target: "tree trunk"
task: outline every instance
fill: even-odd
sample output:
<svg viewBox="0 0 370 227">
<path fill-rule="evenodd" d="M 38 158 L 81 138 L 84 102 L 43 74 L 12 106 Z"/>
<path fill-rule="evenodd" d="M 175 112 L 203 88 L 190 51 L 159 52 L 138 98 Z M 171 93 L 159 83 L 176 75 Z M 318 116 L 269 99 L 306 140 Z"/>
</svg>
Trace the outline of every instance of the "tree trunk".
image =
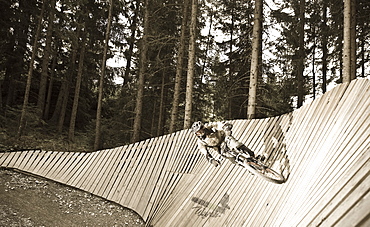
<svg viewBox="0 0 370 227">
<path fill-rule="evenodd" d="M 316 75 L 315 71 L 316 57 L 316 25 L 313 25 L 313 40 L 314 44 L 313 45 L 312 62 L 312 83 L 313 91 L 313 95 L 312 97 L 314 101 L 316 97 Z"/>
<path fill-rule="evenodd" d="M 234 8 L 236 7 L 235 2 L 235 0 L 232 1 L 231 15 L 231 19 L 230 38 L 230 42 L 229 49 L 230 53 L 229 58 L 229 78 L 233 78 L 234 73 L 233 60 L 233 56 L 232 51 L 233 53 L 234 35 L 234 29 L 235 21 Z M 228 92 L 227 99 L 227 105 L 228 109 L 227 114 L 228 119 L 232 119 L 233 118 L 232 113 L 233 115 L 233 94 L 230 92 Z"/>
<path fill-rule="evenodd" d="M 195 55 L 196 32 L 197 12 L 198 3 L 197 1 L 199 0 L 192 0 L 191 9 L 191 17 L 190 30 L 189 51 L 188 49 L 189 55 L 188 65 L 187 78 L 186 93 L 185 108 L 184 125 L 184 129 L 190 128 L 191 124 L 192 106 L 192 100 L 194 80 Z"/>
<path fill-rule="evenodd" d="M 357 22 L 356 17 L 356 0 L 351 0 L 351 29 L 350 33 L 351 39 L 351 62 L 351 80 L 354 80 L 356 77 L 356 54 L 357 49 L 356 38 L 356 26 Z"/>
<path fill-rule="evenodd" d="M 139 75 L 137 95 L 135 110 L 135 115 L 133 129 L 133 135 L 131 141 L 132 143 L 136 142 L 140 140 L 141 122 L 143 102 L 144 92 L 144 88 L 146 68 L 146 57 L 148 49 L 148 45 L 147 41 L 148 37 L 149 21 L 149 12 L 148 8 L 149 0 L 145 0 L 144 3 L 143 10 L 144 8 L 144 27 L 143 36 L 141 42 L 140 58 L 139 67 L 140 65 L 139 71 Z"/>
<path fill-rule="evenodd" d="M 328 32 L 327 23 L 327 2 L 325 1 L 323 1 L 323 14 L 322 33 L 322 53 L 323 51 L 322 59 L 322 92 L 325 93 L 327 89 L 327 57 L 328 53 L 327 42 L 327 30 Z"/>
<path fill-rule="evenodd" d="M 162 74 L 162 80 L 161 87 L 160 102 L 158 119 L 156 136 L 158 136 L 163 135 L 164 131 L 164 122 L 165 116 L 164 118 L 165 110 L 165 106 L 167 94 L 166 89 L 166 81 L 168 81 L 165 71 L 163 69 Z"/>
<path fill-rule="evenodd" d="M 60 135 L 62 133 L 64 124 L 65 118 L 68 102 L 70 91 L 71 84 L 74 73 L 75 75 L 76 60 L 78 45 L 77 40 L 72 46 L 72 56 L 70 64 L 71 64 L 69 71 L 70 72 L 63 78 L 63 82 L 61 92 L 60 109 L 59 109 L 55 111 L 59 111 L 58 118 L 58 123 L 57 130 Z M 79 37 L 80 31 L 79 29 L 76 36 Z"/>
<path fill-rule="evenodd" d="M 137 27 L 137 23 L 139 12 L 140 5 L 140 1 L 138 0 L 137 0 L 136 4 L 135 13 L 132 19 L 131 30 L 131 35 L 129 41 L 129 48 L 127 52 L 126 60 L 127 62 L 124 77 L 124 81 L 123 85 L 129 81 L 131 70 L 132 57 L 135 44 L 135 39 Z"/>
<path fill-rule="evenodd" d="M 53 58 L 53 60 L 51 68 L 49 83 L 47 96 L 46 98 L 46 102 L 44 114 L 44 119 L 48 119 L 49 115 L 50 106 L 52 93 L 54 80 L 54 77 L 56 65 L 57 57 L 56 52 L 55 55 Z"/>
<path fill-rule="evenodd" d="M 351 0 L 344 0 L 344 9 L 343 36 L 343 57 L 342 55 L 343 61 L 343 82 L 348 82 L 351 80 L 350 73 L 351 72 L 350 67 L 350 58 L 351 54 L 350 47 L 351 47 L 350 42 L 350 28 L 351 16 L 351 12 L 350 8 Z"/>
<path fill-rule="evenodd" d="M 297 93 L 298 97 L 297 108 L 301 107 L 303 104 L 305 91 L 304 93 L 304 75 L 303 77 L 304 71 L 304 59 L 305 55 L 304 50 L 304 37 L 305 11 L 305 0 L 300 0 L 299 22 L 298 33 L 299 31 L 299 52 L 298 54 L 299 56 L 297 68 Z"/>
<path fill-rule="evenodd" d="M 26 119 L 25 119 L 27 112 L 28 103 L 31 86 L 31 83 L 33 71 L 33 67 L 36 55 L 37 49 L 37 45 L 38 39 L 40 35 L 43 17 L 45 7 L 45 3 L 43 1 L 42 7 L 39 18 L 39 20 L 36 32 L 32 49 L 32 54 L 29 65 L 26 88 L 24 98 L 19 126 L 17 135 L 19 139 L 20 138 L 23 132 L 23 131 L 25 124 Z"/>
<path fill-rule="evenodd" d="M 46 38 L 46 42 L 45 40 L 46 45 L 45 47 L 44 54 L 42 62 L 42 69 L 40 81 L 37 105 L 38 113 L 40 119 L 44 118 L 43 117 L 44 110 L 45 104 L 45 100 L 47 83 L 48 71 L 49 62 L 49 58 L 51 54 L 51 49 L 52 35 L 54 19 L 54 10 L 56 2 L 56 0 L 51 0 L 49 10 L 48 24 Z"/>
<path fill-rule="evenodd" d="M 180 41 L 179 43 L 177 60 L 176 71 L 175 83 L 174 90 L 172 107 L 171 112 L 171 118 L 169 130 L 169 133 L 173 133 L 176 129 L 176 124 L 178 117 L 178 109 L 180 97 L 181 84 L 183 68 L 185 49 L 185 32 L 187 28 L 186 23 L 187 25 L 188 13 L 188 1 L 190 0 L 184 0 L 183 7 L 183 11 L 181 29 Z"/>
<path fill-rule="evenodd" d="M 102 103 L 103 91 L 103 87 L 105 72 L 107 56 L 109 38 L 112 19 L 113 1 L 114 0 L 110 0 L 109 2 L 109 6 L 108 23 L 106 29 L 104 47 L 101 72 L 99 83 L 99 91 L 98 102 L 96 120 L 96 126 L 95 137 L 94 150 L 102 149 L 101 148 L 101 117 Z"/>
<path fill-rule="evenodd" d="M 81 44 L 82 45 L 80 53 L 78 70 L 76 84 L 74 98 L 71 116 L 69 130 L 68 137 L 69 141 L 74 141 L 75 126 L 77 113 L 78 107 L 79 98 L 81 83 L 83 71 L 84 58 L 85 54 L 85 50 L 86 46 L 85 41 L 84 39 Z"/>
<path fill-rule="evenodd" d="M 247 118 L 251 119 L 255 118 L 256 114 L 257 96 L 257 86 L 258 80 L 261 76 L 262 54 L 262 30 L 263 8 L 263 0 L 255 0 L 254 19 L 253 31 L 252 44 L 252 55 L 251 60 L 250 81 L 248 101 Z"/>
</svg>

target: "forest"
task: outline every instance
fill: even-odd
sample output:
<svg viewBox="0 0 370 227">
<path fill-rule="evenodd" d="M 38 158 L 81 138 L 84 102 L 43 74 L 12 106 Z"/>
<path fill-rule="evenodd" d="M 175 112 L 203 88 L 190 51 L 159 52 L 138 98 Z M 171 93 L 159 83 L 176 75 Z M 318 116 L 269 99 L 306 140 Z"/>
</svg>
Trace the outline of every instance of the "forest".
<svg viewBox="0 0 370 227">
<path fill-rule="evenodd" d="M 364 0 L 147 0 L 1 0 L 0 79 L 0 150 L 33 149 L 88 151 L 115 147 L 188 128 L 196 120 L 209 121 L 272 117 L 290 112 L 322 94 L 335 85 L 356 78 L 370 78 L 370 0 Z"/>
</svg>

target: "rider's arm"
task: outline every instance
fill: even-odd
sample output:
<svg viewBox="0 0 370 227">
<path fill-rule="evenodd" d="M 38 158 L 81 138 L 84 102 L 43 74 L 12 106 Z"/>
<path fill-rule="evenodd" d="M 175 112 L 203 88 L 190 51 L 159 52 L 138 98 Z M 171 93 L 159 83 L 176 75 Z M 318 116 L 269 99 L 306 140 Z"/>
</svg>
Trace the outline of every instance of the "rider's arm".
<svg viewBox="0 0 370 227">
<path fill-rule="evenodd" d="M 224 131 L 226 136 L 230 136 L 232 133 L 231 128 L 232 130 L 233 125 L 231 123 L 224 121 L 220 121 L 222 122 L 214 122 L 209 124 L 214 128 L 219 131 Z"/>
<path fill-rule="evenodd" d="M 202 141 L 198 140 L 198 143 L 197 141 L 199 151 L 205 156 L 207 157 L 209 154 L 209 153 L 206 146 L 205 145 Z"/>
<path fill-rule="evenodd" d="M 211 159 L 215 159 L 213 157 L 208 150 L 206 145 L 201 141 L 198 141 L 198 148 L 202 154 L 206 157 L 206 159 L 210 162 L 213 160 Z"/>
<path fill-rule="evenodd" d="M 216 167 L 220 164 L 218 160 L 214 159 L 210 153 L 208 151 L 207 147 L 201 142 L 203 141 L 198 141 L 198 147 L 201 152 L 206 158 L 206 160 L 212 164 Z"/>
</svg>

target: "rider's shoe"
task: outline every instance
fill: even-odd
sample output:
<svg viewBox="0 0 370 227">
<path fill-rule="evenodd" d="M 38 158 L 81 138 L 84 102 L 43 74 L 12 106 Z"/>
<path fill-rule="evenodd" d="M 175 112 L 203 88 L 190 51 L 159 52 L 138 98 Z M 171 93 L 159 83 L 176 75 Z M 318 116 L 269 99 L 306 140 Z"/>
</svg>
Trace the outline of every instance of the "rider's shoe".
<svg viewBox="0 0 370 227">
<path fill-rule="evenodd" d="M 235 161 L 238 162 L 242 162 L 241 157 L 240 159 L 241 154 L 239 154 L 235 157 Z"/>
<path fill-rule="evenodd" d="M 212 164 L 216 167 L 217 167 L 221 164 L 220 163 L 218 160 L 212 159 L 210 161 L 211 165 Z"/>
<path fill-rule="evenodd" d="M 262 155 L 257 155 L 256 159 L 262 162 L 266 159 L 266 157 Z"/>
<path fill-rule="evenodd" d="M 241 146 L 236 149 L 238 149 L 244 153 L 247 154 L 251 157 L 255 157 L 255 156 L 254 152 L 244 145 Z"/>
</svg>

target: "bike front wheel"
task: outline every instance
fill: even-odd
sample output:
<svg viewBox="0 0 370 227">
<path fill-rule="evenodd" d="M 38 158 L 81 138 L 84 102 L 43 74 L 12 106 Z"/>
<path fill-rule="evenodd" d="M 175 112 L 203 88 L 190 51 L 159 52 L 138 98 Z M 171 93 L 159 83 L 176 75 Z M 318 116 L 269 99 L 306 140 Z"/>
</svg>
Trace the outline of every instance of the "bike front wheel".
<svg viewBox="0 0 370 227">
<path fill-rule="evenodd" d="M 285 182 L 285 178 L 274 170 L 262 164 L 256 162 L 252 160 L 246 160 L 245 163 L 246 164 L 245 166 L 249 171 L 262 178 L 268 181 L 275 183 L 280 184 Z"/>
</svg>

